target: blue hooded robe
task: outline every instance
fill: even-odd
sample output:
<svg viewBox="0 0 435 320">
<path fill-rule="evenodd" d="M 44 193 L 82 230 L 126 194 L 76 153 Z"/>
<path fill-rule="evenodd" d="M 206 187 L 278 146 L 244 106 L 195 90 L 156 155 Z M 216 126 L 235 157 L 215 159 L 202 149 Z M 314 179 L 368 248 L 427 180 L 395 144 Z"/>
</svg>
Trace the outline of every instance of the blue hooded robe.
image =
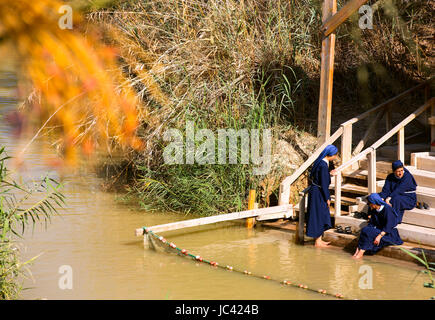
<svg viewBox="0 0 435 320">
<path fill-rule="evenodd" d="M 307 218 L 306 221 L 307 225 L 306 232 L 307 236 L 317 238 L 321 236 L 325 230 L 332 228 L 332 226 L 329 208 L 327 204 L 327 200 L 330 200 L 329 187 L 331 180 L 328 165 L 323 159 L 326 156 L 330 156 L 335 155 L 338 151 L 336 147 L 332 145 L 328 145 L 319 156 L 314 163 L 311 171 L 310 176 L 312 182 L 308 194 Z"/>
<path fill-rule="evenodd" d="M 370 253 L 376 253 L 382 248 L 389 245 L 401 245 L 403 242 L 396 227 L 398 223 L 398 214 L 392 207 L 382 200 L 379 194 L 373 193 L 368 198 L 369 202 L 383 206 L 379 212 L 376 210 L 370 209 L 369 211 L 370 219 L 367 226 L 362 229 L 358 243 L 358 248 L 368 251 Z M 379 245 L 374 244 L 375 239 L 383 230 L 386 234 L 381 239 Z"/>
<path fill-rule="evenodd" d="M 397 211 L 398 215 L 398 223 L 402 222 L 403 215 L 405 210 L 410 210 L 415 208 L 417 200 L 416 197 L 416 193 L 415 193 L 417 185 L 414 178 L 408 169 L 404 168 L 404 174 L 402 178 L 397 178 L 394 173 L 394 172 L 388 175 L 382 190 L 379 194 L 380 197 L 384 199 L 391 197 L 390 202 L 393 208 Z M 400 167 L 403 167 L 403 164 L 399 159 L 392 164 L 393 171 Z"/>
</svg>

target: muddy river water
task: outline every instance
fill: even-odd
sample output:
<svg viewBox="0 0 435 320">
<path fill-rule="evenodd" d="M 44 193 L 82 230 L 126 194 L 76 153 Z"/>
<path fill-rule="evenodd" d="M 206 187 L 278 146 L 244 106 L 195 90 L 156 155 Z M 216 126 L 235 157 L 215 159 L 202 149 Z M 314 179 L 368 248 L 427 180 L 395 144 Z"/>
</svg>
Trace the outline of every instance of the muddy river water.
<svg viewBox="0 0 435 320">
<path fill-rule="evenodd" d="M 48 165 L 44 159 L 57 157 L 54 152 L 42 139 L 36 139 L 24 154 L 24 170 L 19 172 L 24 180 L 37 179 L 46 173 L 66 184 L 63 191 L 67 199 L 67 209 L 61 211 L 46 228 L 39 223 L 34 230 L 28 229 L 21 243 L 23 260 L 41 254 L 31 266 L 32 277 L 24 281 L 23 299 L 327 299 L 322 295 L 229 271 L 213 268 L 173 254 L 150 250 L 141 239 L 134 236 L 134 229 L 143 226 L 150 226 L 189 218 L 179 214 L 146 212 L 135 205 L 126 205 L 117 201 L 117 194 L 102 191 L 100 186 L 104 182 L 89 168 L 82 166 L 74 171 L 60 173 Z M 229 265 L 261 275 L 268 275 L 275 279 L 286 279 L 357 299 L 426 299 L 435 294 L 433 290 L 422 287 L 427 276 L 418 275 L 419 268 L 410 263 L 403 263 L 383 257 L 368 257 L 361 261 L 352 261 L 350 254 L 337 248 L 322 250 L 309 246 L 298 246 L 293 244 L 290 233 L 260 227 L 250 230 L 239 224 L 226 223 L 174 231 L 163 235 L 179 246 L 210 260 L 218 261 L 222 265 Z M 0 114 L 3 116 L 16 109 L 18 103 L 14 97 L 16 75 L 10 66 L 3 61 L 0 74 Z M 8 153 L 13 156 L 23 144 L 13 137 L 11 125 L 3 117 L 0 121 L 0 145 L 5 146 Z M 67 270 L 72 288 L 66 288 L 62 284 L 63 270 Z M 372 289 L 367 287 L 371 277 Z"/>
</svg>

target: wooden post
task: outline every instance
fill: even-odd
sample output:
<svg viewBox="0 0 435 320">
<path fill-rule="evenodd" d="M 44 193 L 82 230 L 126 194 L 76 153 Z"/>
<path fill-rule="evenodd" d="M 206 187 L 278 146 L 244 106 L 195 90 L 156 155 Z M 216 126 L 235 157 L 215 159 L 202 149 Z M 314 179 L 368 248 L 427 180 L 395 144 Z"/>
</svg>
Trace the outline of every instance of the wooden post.
<svg viewBox="0 0 435 320">
<path fill-rule="evenodd" d="M 296 225 L 295 243 L 300 244 L 304 244 L 304 226 L 305 222 L 306 196 L 306 191 L 305 193 L 304 191 L 299 204 L 299 218 L 297 226 Z"/>
<path fill-rule="evenodd" d="M 339 12 L 335 14 L 326 21 L 323 22 L 321 29 L 325 36 L 327 36 L 333 32 L 334 32 L 336 28 L 340 25 L 356 11 L 365 3 L 369 0 L 349 0 L 342 6 Z"/>
<path fill-rule="evenodd" d="M 342 179 L 341 172 L 338 172 L 336 176 L 335 177 L 335 210 L 334 217 L 337 217 L 341 215 L 341 187 Z"/>
<path fill-rule="evenodd" d="M 147 242 L 148 243 L 149 249 L 153 250 L 157 250 L 156 249 L 149 234 L 146 234 L 144 238 L 144 244 L 145 246 Z"/>
<path fill-rule="evenodd" d="M 369 194 L 374 193 L 376 193 L 376 149 L 373 149 L 367 156 L 369 161 L 368 170 L 368 192 Z"/>
<path fill-rule="evenodd" d="M 253 189 L 251 189 L 249 193 L 248 204 L 248 210 L 253 210 L 255 206 L 255 197 L 256 191 Z M 255 223 L 255 218 L 247 218 L 246 221 L 246 227 L 249 229 L 254 227 Z"/>
<path fill-rule="evenodd" d="M 433 114 L 429 119 L 431 127 L 431 135 L 430 150 L 431 152 L 435 152 L 435 117 Z"/>
<path fill-rule="evenodd" d="M 341 152 L 342 164 L 343 164 L 350 160 L 352 156 L 352 125 L 351 123 L 343 126 L 343 133 L 341 139 Z"/>
<path fill-rule="evenodd" d="M 320 87 L 319 99 L 318 118 L 318 127 L 317 134 L 319 143 L 323 143 L 330 136 L 331 122 L 332 93 L 333 83 L 334 55 L 335 51 L 335 34 L 332 33 L 322 40 L 321 64 Z M 336 0 L 324 0 L 322 15 L 322 21 L 323 23 L 334 14 L 336 13 L 337 7 Z"/>
<path fill-rule="evenodd" d="M 404 143 L 405 137 L 405 128 L 403 127 L 398 131 L 397 140 L 397 150 L 398 154 L 397 156 L 398 160 L 402 161 L 402 163 L 405 163 L 405 152 L 404 147 L 405 147 Z"/>
<path fill-rule="evenodd" d="M 352 154 L 352 156 L 354 156 L 360 153 L 370 137 L 370 136 L 374 135 L 374 132 L 380 119 L 382 118 L 385 113 L 385 110 L 382 111 L 377 113 L 376 117 L 371 122 L 368 128 L 363 137 L 359 142 L 355 148 Z"/>
<path fill-rule="evenodd" d="M 290 186 L 287 184 L 280 184 L 279 191 L 279 197 L 278 204 L 280 205 L 284 205 L 289 204 L 290 194 Z"/>
<path fill-rule="evenodd" d="M 428 124 L 430 125 L 431 129 L 431 143 L 430 150 L 431 152 L 435 152 L 435 104 L 433 103 L 432 102 L 430 109 L 430 118 L 428 118 Z M 428 84 L 425 89 L 425 102 L 427 102 L 429 98 L 430 92 L 430 85 Z"/>
</svg>

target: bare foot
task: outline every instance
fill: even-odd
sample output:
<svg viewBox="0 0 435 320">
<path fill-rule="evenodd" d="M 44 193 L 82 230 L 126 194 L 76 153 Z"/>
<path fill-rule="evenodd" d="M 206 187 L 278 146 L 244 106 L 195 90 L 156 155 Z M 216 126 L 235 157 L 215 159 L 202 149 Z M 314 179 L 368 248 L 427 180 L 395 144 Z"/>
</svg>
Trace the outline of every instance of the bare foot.
<svg viewBox="0 0 435 320">
<path fill-rule="evenodd" d="M 315 247 L 323 248 L 328 247 L 329 247 L 329 243 L 327 243 L 321 240 L 315 242 Z"/>
<path fill-rule="evenodd" d="M 357 254 L 351 257 L 354 259 L 362 259 L 362 258 L 364 254 L 365 250 L 359 250 Z"/>
</svg>

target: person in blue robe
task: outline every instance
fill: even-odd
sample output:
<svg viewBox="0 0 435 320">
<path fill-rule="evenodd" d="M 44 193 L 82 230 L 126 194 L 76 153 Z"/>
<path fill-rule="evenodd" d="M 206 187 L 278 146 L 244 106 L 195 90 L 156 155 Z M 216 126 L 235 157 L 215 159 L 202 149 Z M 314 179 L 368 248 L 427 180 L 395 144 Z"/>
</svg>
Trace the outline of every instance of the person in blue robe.
<svg viewBox="0 0 435 320">
<path fill-rule="evenodd" d="M 332 226 L 329 207 L 331 198 L 330 199 L 329 186 L 331 182 L 329 167 L 329 162 L 335 159 L 337 155 L 338 149 L 332 145 L 328 145 L 314 162 L 312 169 L 310 173 L 311 185 L 308 192 L 308 201 L 306 223 L 307 223 L 306 234 L 310 237 L 315 238 L 315 247 L 325 247 L 329 245 L 329 242 L 322 241 L 322 236 L 324 231 L 333 227 Z"/>
<path fill-rule="evenodd" d="M 368 252 L 373 254 L 377 252 L 382 248 L 389 245 L 401 245 L 403 242 L 396 227 L 398 223 L 398 214 L 396 210 L 382 199 L 378 193 L 373 193 L 368 196 L 368 200 L 370 209 L 369 212 L 370 218 L 367 226 L 362 229 L 360 235 L 357 248 L 352 258 L 358 259 L 362 258 L 365 252 Z"/>
<path fill-rule="evenodd" d="M 405 210 L 410 210 L 416 207 L 417 202 L 416 195 L 416 189 L 417 185 L 414 178 L 410 172 L 406 169 L 401 161 L 397 159 L 392 165 L 393 172 L 387 176 L 382 192 L 379 193 L 380 197 L 393 207 L 399 215 L 398 220 L 399 225 L 402 221 L 403 215 Z"/>
</svg>

